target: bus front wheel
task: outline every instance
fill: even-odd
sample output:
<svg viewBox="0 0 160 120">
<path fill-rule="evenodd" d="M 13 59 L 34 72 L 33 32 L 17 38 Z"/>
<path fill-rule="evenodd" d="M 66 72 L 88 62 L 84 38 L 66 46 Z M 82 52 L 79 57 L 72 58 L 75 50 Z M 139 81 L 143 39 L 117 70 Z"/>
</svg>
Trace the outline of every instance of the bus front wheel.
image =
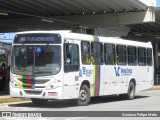
<svg viewBox="0 0 160 120">
<path fill-rule="evenodd" d="M 41 99 L 35 98 L 31 98 L 32 103 L 36 104 L 37 105 L 43 105 L 47 104 L 48 100 L 46 99 Z"/>
<path fill-rule="evenodd" d="M 83 106 L 88 105 L 88 104 L 90 100 L 90 90 L 88 86 L 84 84 L 85 85 L 82 85 L 80 89 L 78 101 L 78 105 Z"/>
</svg>

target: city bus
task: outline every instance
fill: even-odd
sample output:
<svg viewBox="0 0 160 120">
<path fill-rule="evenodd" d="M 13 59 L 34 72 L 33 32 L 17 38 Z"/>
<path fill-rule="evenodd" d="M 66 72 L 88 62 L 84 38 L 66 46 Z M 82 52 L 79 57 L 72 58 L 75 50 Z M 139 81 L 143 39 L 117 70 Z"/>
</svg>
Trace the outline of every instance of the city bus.
<svg viewBox="0 0 160 120">
<path fill-rule="evenodd" d="M 26 32 L 20 32 L 16 34 L 12 45 L 11 62 L 11 68 L 10 93 L 11 97 L 26 98 L 31 98 L 32 102 L 38 105 L 46 104 L 50 100 L 59 100 L 74 99 L 78 105 L 88 105 L 91 97 L 100 96 L 115 95 L 119 95 L 120 98 L 131 100 L 134 99 L 136 92 L 152 88 L 153 84 L 154 65 L 152 44 L 149 42 L 141 42 L 126 40 L 117 37 L 104 37 L 89 35 L 74 33 L 67 31 L 30 31 Z"/>
</svg>

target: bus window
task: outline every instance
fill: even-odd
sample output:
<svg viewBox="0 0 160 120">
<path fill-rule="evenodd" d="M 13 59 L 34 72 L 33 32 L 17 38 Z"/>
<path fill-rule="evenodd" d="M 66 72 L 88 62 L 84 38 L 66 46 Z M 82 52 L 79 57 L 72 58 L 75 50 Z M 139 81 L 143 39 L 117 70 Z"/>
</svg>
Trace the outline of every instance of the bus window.
<svg viewBox="0 0 160 120">
<path fill-rule="evenodd" d="M 91 58 L 92 64 L 96 65 L 100 65 L 103 64 L 103 44 L 102 43 L 92 42 L 91 47 L 91 53 L 92 51 Z"/>
<path fill-rule="evenodd" d="M 137 60 L 136 49 L 137 51 L 136 47 L 130 46 L 128 46 L 128 64 L 131 65 L 136 65 L 137 64 Z"/>
<path fill-rule="evenodd" d="M 77 44 L 64 44 L 64 70 L 65 72 L 74 71 L 78 71 L 79 69 L 79 48 Z"/>
<path fill-rule="evenodd" d="M 153 49 L 149 48 L 147 50 L 147 64 L 150 66 L 152 66 L 152 50 Z"/>
<path fill-rule="evenodd" d="M 105 58 L 105 64 L 110 65 L 115 64 L 115 45 L 113 44 L 105 44 L 104 46 L 104 50 L 105 56 L 104 54 Z"/>
<path fill-rule="evenodd" d="M 118 45 L 116 46 L 117 58 L 117 64 L 121 65 L 125 65 L 126 63 L 126 46 L 122 45 Z"/>
<path fill-rule="evenodd" d="M 82 64 L 90 64 L 91 63 L 90 56 L 90 43 L 86 41 L 82 41 L 81 44 L 81 49 L 82 53 L 81 54 L 82 60 Z"/>
<path fill-rule="evenodd" d="M 146 65 L 146 48 L 143 48 L 139 47 L 138 50 L 138 64 L 142 66 Z"/>
</svg>

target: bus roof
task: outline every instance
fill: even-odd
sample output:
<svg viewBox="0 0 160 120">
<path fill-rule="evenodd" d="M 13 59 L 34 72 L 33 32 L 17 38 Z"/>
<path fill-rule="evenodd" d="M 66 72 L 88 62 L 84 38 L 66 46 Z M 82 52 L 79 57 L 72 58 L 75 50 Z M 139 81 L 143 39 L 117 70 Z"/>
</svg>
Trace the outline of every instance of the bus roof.
<svg viewBox="0 0 160 120">
<path fill-rule="evenodd" d="M 30 31 L 18 32 L 15 34 L 25 34 L 38 33 L 56 33 L 63 34 L 71 32 L 71 30 L 58 30 L 54 31 L 56 30 L 52 30 L 50 31 Z"/>
<path fill-rule="evenodd" d="M 129 40 L 123 39 L 119 37 L 106 37 L 96 36 L 83 34 L 77 33 L 73 33 L 69 30 L 59 30 L 55 31 L 33 31 L 19 32 L 15 34 L 24 34 L 39 33 L 58 33 L 62 35 L 65 39 L 71 39 L 83 41 L 85 40 L 86 41 L 95 41 L 95 39 L 96 39 L 101 42 L 106 43 L 116 44 L 127 45 L 133 46 L 146 47 L 152 48 L 152 46 L 151 42 L 142 42 Z"/>
</svg>

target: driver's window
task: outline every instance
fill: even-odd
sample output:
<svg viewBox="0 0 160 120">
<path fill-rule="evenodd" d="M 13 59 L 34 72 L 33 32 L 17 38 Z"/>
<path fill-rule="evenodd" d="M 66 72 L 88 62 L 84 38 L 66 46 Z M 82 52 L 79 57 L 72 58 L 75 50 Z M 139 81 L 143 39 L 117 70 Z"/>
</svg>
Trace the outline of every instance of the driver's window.
<svg viewBox="0 0 160 120">
<path fill-rule="evenodd" d="M 64 59 L 65 71 L 78 71 L 79 69 L 79 48 L 77 44 L 72 44 L 66 43 L 68 44 L 64 44 Z"/>
</svg>

